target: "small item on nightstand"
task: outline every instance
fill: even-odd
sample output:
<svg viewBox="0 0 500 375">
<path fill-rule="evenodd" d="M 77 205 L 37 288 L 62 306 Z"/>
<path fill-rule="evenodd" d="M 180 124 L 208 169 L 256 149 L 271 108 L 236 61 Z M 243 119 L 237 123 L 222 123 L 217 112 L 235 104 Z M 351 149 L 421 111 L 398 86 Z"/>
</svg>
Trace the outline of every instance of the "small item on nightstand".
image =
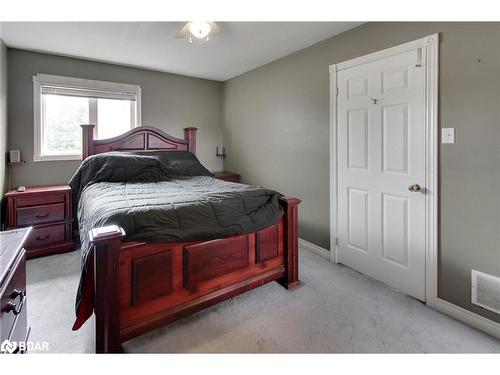
<svg viewBox="0 0 500 375">
<path fill-rule="evenodd" d="M 19 186 L 17 190 L 18 192 L 22 192 L 26 191 L 26 187 L 24 186 Z"/>
</svg>

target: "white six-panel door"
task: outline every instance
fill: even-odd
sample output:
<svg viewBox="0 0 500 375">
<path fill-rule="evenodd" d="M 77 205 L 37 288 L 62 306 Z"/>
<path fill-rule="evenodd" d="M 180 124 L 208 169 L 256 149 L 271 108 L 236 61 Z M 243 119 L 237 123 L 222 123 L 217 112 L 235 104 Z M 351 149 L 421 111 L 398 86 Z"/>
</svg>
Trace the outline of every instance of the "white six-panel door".
<svg viewBox="0 0 500 375">
<path fill-rule="evenodd" d="M 337 81 L 338 87 L 337 111 L 338 131 L 337 137 L 338 157 L 337 173 L 338 229 L 338 261 L 421 300 L 425 300 L 425 68 L 418 66 L 420 61 L 425 60 L 425 49 L 411 51 L 338 71 Z"/>
</svg>

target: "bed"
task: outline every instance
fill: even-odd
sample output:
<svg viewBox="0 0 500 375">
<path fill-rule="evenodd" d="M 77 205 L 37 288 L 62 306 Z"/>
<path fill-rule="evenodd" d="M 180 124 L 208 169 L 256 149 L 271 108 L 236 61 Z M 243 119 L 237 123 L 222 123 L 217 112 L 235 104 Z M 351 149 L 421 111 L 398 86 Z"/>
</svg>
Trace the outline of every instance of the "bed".
<svg viewBox="0 0 500 375">
<path fill-rule="evenodd" d="M 95 314 L 95 353 L 116 353 L 122 351 L 122 342 L 212 305 L 272 281 L 277 281 L 287 289 L 298 287 L 298 233 L 297 226 L 299 199 L 284 196 L 265 188 L 215 180 L 205 168 L 196 164 L 196 128 L 186 128 L 184 139 L 169 136 L 157 128 L 140 126 L 112 139 L 94 140 L 94 125 L 82 125 L 84 162 L 71 181 L 82 247 L 82 275 L 77 298 L 77 316 L 73 330 L 81 327 L 91 314 Z M 177 167 L 176 160 L 181 157 L 182 172 L 177 176 L 170 170 L 164 171 L 164 165 Z M 157 162 L 164 157 L 167 163 Z"/>
</svg>

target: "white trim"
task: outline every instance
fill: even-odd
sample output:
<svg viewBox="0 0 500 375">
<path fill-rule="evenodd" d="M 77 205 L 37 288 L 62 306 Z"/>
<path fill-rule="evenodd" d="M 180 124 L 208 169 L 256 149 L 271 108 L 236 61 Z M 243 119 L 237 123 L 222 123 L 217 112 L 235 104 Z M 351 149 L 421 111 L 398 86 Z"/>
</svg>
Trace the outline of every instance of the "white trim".
<svg viewBox="0 0 500 375">
<path fill-rule="evenodd" d="M 417 40 L 386 49 L 379 51 L 366 55 L 352 59 L 336 64 L 330 65 L 330 72 L 333 66 L 337 71 L 344 70 L 356 66 L 386 58 L 392 56 L 400 54 L 420 48 L 426 48 L 432 45 L 438 44 L 439 40 L 439 35 L 436 33 Z"/>
<path fill-rule="evenodd" d="M 68 160 L 81 160 L 81 155 L 42 155 L 41 147 L 43 138 L 42 129 L 43 122 L 41 117 L 43 112 L 42 110 L 41 89 L 43 85 L 52 85 L 60 87 L 77 88 L 81 89 L 128 93 L 135 95 L 135 113 L 133 114 L 136 120 L 135 125 L 132 121 L 133 127 L 142 126 L 142 90 L 140 86 L 136 85 L 112 82 L 60 76 L 43 74 L 37 74 L 33 79 L 34 97 L 33 95 L 34 104 L 33 108 L 34 114 L 34 151 L 33 162 L 45 161 Z M 90 118 L 90 122 L 97 125 L 97 118 Z"/>
<path fill-rule="evenodd" d="M 338 93 L 336 65 L 331 65 L 329 71 L 330 69 L 330 146 L 329 150 L 330 162 L 330 238 L 330 258 L 333 263 L 338 263 L 337 232 L 338 225 L 337 220 L 337 208 L 338 206 L 336 190 L 337 192 L 337 147 L 333 146 L 337 144 L 337 101 Z"/>
<path fill-rule="evenodd" d="M 142 126 L 142 88 L 139 86 L 137 86 L 136 97 L 136 111 L 135 115 L 136 119 L 136 127 Z"/>
<path fill-rule="evenodd" d="M 443 299 L 435 297 L 437 298 L 428 298 L 426 304 L 430 307 L 438 311 L 462 322 L 474 328 L 484 332 L 499 339 L 500 339 L 500 323 L 497 323 L 489 319 L 451 303 Z"/>
<path fill-rule="evenodd" d="M 32 80 L 37 82 L 41 85 L 53 85 L 63 87 L 68 87 L 72 88 L 76 87 L 80 89 L 94 90 L 129 93 L 135 95 L 139 94 L 140 86 L 131 84 L 120 83 L 87 79 L 53 75 L 43 74 L 37 74 Z"/>
<path fill-rule="evenodd" d="M 336 64 L 330 65 L 330 104 L 331 108 L 330 119 L 330 200 L 331 224 L 330 233 L 332 241 L 332 248 L 336 253 L 331 255 L 336 261 L 338 252 L 334 242 L 338 232 L 337 208 L 338 204 L 337 173 L 337 141 L 336 137 L 338 124 L 337 111 L 337 77 L 338 71 L 403 53 L 419 48 L 425 48 L 427 52 L 425 64 L 426 70 L 426 180 L 426 241 L 426 300 L 435 300 L 437 296 L 437 272 L 438 252 L 437 248 L 438 240 L 437 236 L 438 194 L 438 123 L 438 60 L 439 34 L 433 34 L 415 41 Z"/>
<path fill-rule="evenodd" d="M 34 152 L 33 157 L 34 161 L 40 161 L 41 149 L 41 139 L 43 138 L 41 126 L 42 122 L 41 115 L 42 117 L 42 112 L 41 87 L 38 81 L 33 80 L 33 101 L 34 129 Z"/>
<path fill-rule="evenodd" d="M 326 249 L 317 245 L 314 244 L 301 238 L 298 239 L 299 246 L 320 256 L 325 259 L 330 260 L 331 258 L 330 253 L 331 252 Z"/>
<path fill-rule="evenodd" d="M 98 106 L 96 98 L 89 98 L 89 123 L 92 124 L 97 124 L 98 119 L 97 116 L 97 106 Z M 93 128 L 94 138 L 98 138 L 98 131 L 97 126 Z"/>
<path fill-rule="evenodd" d="M 438 217 L 439 207 L 438 203 L 439 191 L 438 193 L 439 185 L 438 181 L 439 165 L 438 160 L 439 138 L 438 98 L 439 82 L 438 72 L 439 70 L 439 35 L 435 34 L 424 38 L 427 44 L 426 51 L 426 120 L 426 196 L 426 301 L 435 300 L 438 295 L 438 261 L 439 257 L 438 250 Z"/>
</svg>

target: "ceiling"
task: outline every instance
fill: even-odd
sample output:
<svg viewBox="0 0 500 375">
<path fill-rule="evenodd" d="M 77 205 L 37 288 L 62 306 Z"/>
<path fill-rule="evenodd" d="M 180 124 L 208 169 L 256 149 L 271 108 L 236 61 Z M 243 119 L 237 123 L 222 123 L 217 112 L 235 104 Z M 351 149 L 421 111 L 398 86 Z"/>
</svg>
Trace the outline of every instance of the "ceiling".
<svg viewBox="0 0 500 375">
<path fill-rule="evenodd" d="M 226 80 L 357 26 L 362 23 L 350 22 L 220 22 L 221 34 L 207 42 L 189 44 L 187 39 L 175 39 L 174 34 L 183 26 L 183 22 L 2 22 L 1 37 L 8 47 L 38 51 L 144 68 L 160 71 L 222 81 Z"/>
</svg>

